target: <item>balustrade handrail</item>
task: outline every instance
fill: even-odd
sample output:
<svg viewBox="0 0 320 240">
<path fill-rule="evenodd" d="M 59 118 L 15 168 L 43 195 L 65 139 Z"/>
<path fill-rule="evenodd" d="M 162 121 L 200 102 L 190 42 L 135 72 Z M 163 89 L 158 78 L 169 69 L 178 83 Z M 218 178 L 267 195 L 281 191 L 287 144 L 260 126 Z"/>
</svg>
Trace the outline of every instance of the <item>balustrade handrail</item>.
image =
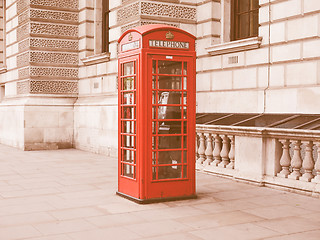
<svg viewBox="0 0 320 240">
<path fill-rule="evenodd" d="M 287 139 L 298 140 L 308 140 L 312 139 L 312 140 L 316 139 L 320 142 L 320 131 L 318 130 L 291 129 L 279 128 L 254 127 L 238 126 L 213 125 L 212 125 L 198 124 L 196 126 L 196 132 L 214 132 L 220 134 L 232 134 L 238 136 L 249 136 L 262 137 Z"/>
</svg>

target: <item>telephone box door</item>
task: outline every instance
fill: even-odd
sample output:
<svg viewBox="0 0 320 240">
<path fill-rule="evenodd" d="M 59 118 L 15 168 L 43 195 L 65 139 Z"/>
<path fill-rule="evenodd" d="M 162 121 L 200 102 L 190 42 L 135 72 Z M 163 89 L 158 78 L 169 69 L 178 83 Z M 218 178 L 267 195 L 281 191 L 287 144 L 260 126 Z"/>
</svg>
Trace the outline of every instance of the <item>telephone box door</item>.
<svg viewBox="0 0 320 240">
<path fill-rule="evenodd" d="M 138 198 L 139 196 L 139 186 L 138 182 L 139 176 L 139 164 L 137 160 L 137 99 L 138 57 L 133 56 L 119 60 L 119 68 L 120 76 L 118 89 L 119 91 L 119 124 L 118 122 L 119 130 L 119 157 L 118 176 L 121 180 L 118 187 L 120 191 L 124 191 L 129 195 Z"/>
<path fill-rule="evenodd" d="M 148 181 L 147 188 L 148 198 L 168 198 L 176 196 L 189 196 L 195 193 L 194 179 L 195 169 L 194 156 L 195 154 L 193 142 L 195 138 L 194 130 L 195 122 L 195 97 L 192 91 L 188 91 L 189 88 L 194 89 L 194 79 L 190 79 L 194 76 L 194 71 L 193 59 L 190 57 L 168 56 L 160 55 L 149 55 L 148 60 L 148 69 L 150 69 L 148 76 L 148 80 L 151 84 L 151 90 L 150 103 L 151 108 L 150 121 L 151 125 L 150 138 L 151 145 L 150 160 L 147 168 L 150 173 L 147 177 Z"/>
</svg>

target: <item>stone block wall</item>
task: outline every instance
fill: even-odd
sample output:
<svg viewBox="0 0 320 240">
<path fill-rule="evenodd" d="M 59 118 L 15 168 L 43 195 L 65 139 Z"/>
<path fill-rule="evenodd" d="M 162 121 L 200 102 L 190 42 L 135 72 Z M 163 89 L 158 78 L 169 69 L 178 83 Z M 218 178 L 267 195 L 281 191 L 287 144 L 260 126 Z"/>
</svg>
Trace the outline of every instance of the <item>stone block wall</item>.
<svg viewBox="0 0 320 240">
<path fill-rule="evenodd" d="M 235 113 L 239 112 L 298 113 L 318 113 L 320 109 L 314 99 L 320 99 L 319 63 L 320 57 L 319 47 L 320 2 L 304 0 L 260 0 L 259 19 L 259 37 L 254 40 L 258 42 L 251 51 L 243 45 L 239 48 L 241 41 L 229 42 L 228 35 L 230 25 L 228 11 L 230 4 L 229 0 L 203 1 L 198 7 L 197 43 L 199 47 L 197 65 L 197 90 L 198 112 L 228 112 Z M 205 14 L 211 6 L 212 14 Z"/>
</svg>

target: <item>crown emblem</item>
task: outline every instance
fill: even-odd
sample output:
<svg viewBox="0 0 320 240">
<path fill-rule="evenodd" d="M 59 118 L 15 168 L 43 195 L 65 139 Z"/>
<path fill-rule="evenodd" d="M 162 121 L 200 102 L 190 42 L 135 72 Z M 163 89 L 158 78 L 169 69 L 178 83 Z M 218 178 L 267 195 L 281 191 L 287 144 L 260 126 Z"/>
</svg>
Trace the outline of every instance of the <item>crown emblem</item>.
<svg viewBox="0 0 320 240">
<path fill-rule="evenodd" d="M 166 39 L 173 39 L 174 38 L 174 34 L 169 31 L 166 33 Z"/>
<path fill-rule="evenodd" d="M 128 38 L 128 39 L 130 42 L 133 38 L 131 33 L 129 33 Z"/>
</svg>

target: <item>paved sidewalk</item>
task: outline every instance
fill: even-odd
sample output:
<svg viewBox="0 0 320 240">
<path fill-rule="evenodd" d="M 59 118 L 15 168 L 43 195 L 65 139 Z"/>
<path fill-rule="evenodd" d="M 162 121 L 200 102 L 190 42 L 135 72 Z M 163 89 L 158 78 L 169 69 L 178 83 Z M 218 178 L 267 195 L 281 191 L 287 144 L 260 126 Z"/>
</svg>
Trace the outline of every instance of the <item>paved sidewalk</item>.
<svg viewBox="0 0 320 240">
<path fill-rule="evenodd" d="M 37 240 L 126 240 L 136 239 L 151 240 L 194 240 L 207 239 L 214 240 L 265 239 L 274 240 L 287 239 L 320 240 L 320 199 L 300 195 L 251 185 L 200 173 L 197 174 L 197 187 L 198 199 L 145 205 L 138 205 L 115 195 L 117 184 L 117 168 L 116 159 L 72 149 L 66 150 L 25 152 L 12 148 L 0 145 L 0 240 L 22 239 Z"/>
</svg>

